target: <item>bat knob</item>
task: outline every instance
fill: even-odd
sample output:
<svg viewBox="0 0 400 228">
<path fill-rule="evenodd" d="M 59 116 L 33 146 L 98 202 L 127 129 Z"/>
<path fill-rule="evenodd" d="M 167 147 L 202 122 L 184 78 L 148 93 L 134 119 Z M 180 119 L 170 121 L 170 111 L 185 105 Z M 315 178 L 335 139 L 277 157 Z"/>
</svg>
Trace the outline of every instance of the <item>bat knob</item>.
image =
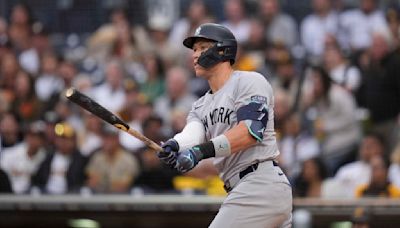
<svg viewBox="0 0 400 228">
<path fill-rule="evenodd" d="M 66 90 L 65 95 L 67 98 L 72 96 L 75 92 L 75 88 L 71 87 L 70 88 Z"/>
</svg>

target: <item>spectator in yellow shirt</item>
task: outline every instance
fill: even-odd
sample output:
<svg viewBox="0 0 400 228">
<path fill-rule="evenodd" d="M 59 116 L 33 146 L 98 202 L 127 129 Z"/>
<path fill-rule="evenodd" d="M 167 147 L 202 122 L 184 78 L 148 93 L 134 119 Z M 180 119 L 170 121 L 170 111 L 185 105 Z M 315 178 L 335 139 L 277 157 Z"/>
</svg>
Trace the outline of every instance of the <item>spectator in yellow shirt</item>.
<svg viewBox="0 0 400 228">
<path fill-rule="evenodd" d="M 369 184 L 365 185 L 360 185 L 356 190 L 355 194 L 357 198 L 364 197 L 383 197 L 396 198 L 400 198 L 400 189 L 392 184 L 388 179 L 388 168 L 390 164 L 389 161 L 385 160 L 382 156 L 376 156 L 371 159 L 370 163 L 371 167 L 371 179 Z"/>
</svg>

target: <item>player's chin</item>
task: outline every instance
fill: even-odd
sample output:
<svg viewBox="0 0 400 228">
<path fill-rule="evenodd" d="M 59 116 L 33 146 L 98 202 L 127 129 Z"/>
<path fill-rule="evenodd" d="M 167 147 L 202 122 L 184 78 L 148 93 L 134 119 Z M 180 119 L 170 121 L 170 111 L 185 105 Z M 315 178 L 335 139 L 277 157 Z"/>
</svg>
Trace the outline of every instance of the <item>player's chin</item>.
<svg viewBox="0 0 400 228">
<path fill-rule="evenodd" d="M 201 77 L 205 75 L 206 72 L 204 68 L 198 65 L 195 65 L 194 69 L 196 74 L 196 76 L 197 76 Z"/>
</svg>

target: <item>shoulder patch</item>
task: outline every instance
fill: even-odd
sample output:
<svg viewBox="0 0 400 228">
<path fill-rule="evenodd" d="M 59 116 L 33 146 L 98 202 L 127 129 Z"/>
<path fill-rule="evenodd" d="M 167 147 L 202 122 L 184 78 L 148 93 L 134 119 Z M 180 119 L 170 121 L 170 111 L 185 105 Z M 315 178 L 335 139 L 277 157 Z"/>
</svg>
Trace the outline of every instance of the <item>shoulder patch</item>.
<svg viewBox="0 0 400 228">
<path fill-rule="evenodd" d="M 261 103 L 266 104 L 267 102 L 267 97 L 258 95 L 254 95 L 256 96 L 251 96 L 251 102 Z"/>
</svg>

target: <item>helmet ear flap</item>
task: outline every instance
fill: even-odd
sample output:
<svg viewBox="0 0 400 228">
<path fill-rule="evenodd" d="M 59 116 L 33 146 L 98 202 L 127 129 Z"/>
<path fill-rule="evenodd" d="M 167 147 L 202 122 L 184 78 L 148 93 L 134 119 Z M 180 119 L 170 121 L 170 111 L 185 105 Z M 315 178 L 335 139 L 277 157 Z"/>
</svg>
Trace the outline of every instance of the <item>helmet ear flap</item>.
<svg viewBox="0 0 400 228">
<path fill-rule="evenodd" d="M 218 45 L 220 43 L 217 43 L 211 47 L 207 50 L 201 54 L 198 60 L 198 64 L 204 68 L 208 68 L 213 66 L 220 62 L 228 61 L 229 60 L 231 65 L 233 65 L 235 61 L 235 59 L 231 57 L 236 55 L 236 52 L 235 47 L 226 46 L 222 46 Z"/>
<path fill-rule="evenodd" d="M 214 45 L 200 55 L 197 62 L 199 65 L 205 68 L 209 68 L 213 66 L 222 61 L 223 61 L 224 51 L 220 49 L 217 45 Z"/>
</svg>

